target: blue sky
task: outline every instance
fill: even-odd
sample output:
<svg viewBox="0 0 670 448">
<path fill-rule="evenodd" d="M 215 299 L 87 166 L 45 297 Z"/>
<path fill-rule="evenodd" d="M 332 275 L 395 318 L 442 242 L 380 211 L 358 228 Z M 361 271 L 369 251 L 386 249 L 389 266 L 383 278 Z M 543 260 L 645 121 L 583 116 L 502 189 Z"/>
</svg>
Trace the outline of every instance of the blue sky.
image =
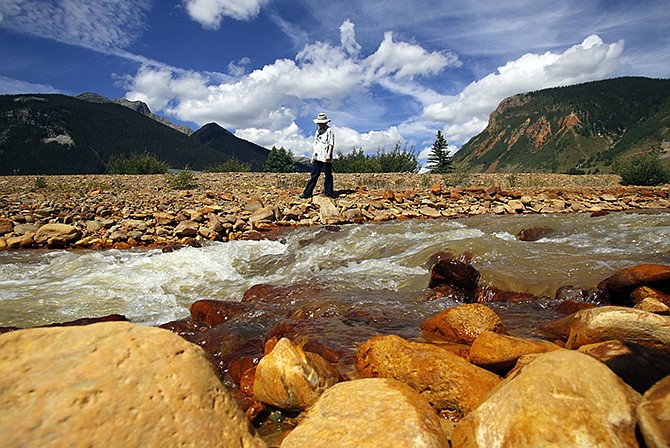
<svg viewBox="0 0 670 448">
<path fill-rule="evenodd" d="M 670 77 L 670 9 L 667 0 L 481 0 L 467 1 L 445 0 L 345 0 L 339 1 L 295 0 L 1 0 L 0 5 L 0 94 L 53 92 L 74 95 L 89 91 L 110 97 L 145 101 L 153 112 L 194 129 L 213 121 L 246 139 L 266 147 L 283 146 L 298 155 L 309 154 L 314 117 L 321 111 L 328 113 L 337 136 L 337 150 L 346 153 L 357 147 L 370 153 L 393 148 L 398 140 L 426 154 L 440 129 L 454 151 L 485 128 L 489 115 L 504 98 L 517 93 L 620 76 Z"/>
</svg>

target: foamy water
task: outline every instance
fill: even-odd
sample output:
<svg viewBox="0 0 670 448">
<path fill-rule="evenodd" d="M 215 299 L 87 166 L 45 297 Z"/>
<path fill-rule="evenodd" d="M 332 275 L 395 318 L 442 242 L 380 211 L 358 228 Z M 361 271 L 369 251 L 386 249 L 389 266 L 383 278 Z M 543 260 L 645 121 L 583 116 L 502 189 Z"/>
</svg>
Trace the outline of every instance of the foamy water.
<svg viewBox="0 0 670 448">
<path fill-rule="evenodd" d="M 298 282 L 314 283 L 331 291 L 330 298 L 345 301 L 377 301 L 412 312 L 417 306 L 416 298 L 425 295 L 430 271 L 430 256 L 440 251 L 472 254 L 472 263 L 482 274 L 481 283 L 553 298 L 557 288 L 566 285 L 592 287 L 618 269 L 638 263 L 670 264 L 670 213 L 666 212 L 617 213 L 595 218 L 582 214 L 499 216 L 481 216 L 458 220 L 426 220 L 343 226 L 339 232 L 331 232 L 322 227 L 297 229 L 278 241 L 235 241 L 227 243 L 207 243 L 203 248 L 187 248 L 166 254 L 159 250 L 103 251 L 38 251 L 0 252 L 0 326 L 32 326 L 117 313 L 139 323 L 158 324 L 187 316 L 191 302 L 204 298 L 237 301 L 248 288 L 258 283 L 287 284 Z M 549 237 L 533 242 L 517 241 L 515 236 L 521 229 L 539 225 L 551 227 L 555 232 Z M 535 306 L 526 306 L 525 314 L 531 315 Z M 512 305 L 496 305 L 506 309 Z"/>
</svg>

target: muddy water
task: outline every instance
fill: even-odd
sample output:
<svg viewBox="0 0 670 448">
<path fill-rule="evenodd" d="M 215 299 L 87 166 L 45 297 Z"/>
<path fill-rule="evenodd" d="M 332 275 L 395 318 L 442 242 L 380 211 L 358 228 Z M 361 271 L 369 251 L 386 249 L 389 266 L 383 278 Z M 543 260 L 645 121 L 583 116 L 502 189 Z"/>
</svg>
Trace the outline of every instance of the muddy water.
<svg viewBox="0 0 670 448">
<path fill-rule="evenodd" d="M 473 266 L 482 274 L 480 285 L 491 285 L 504 289 L 530 293 L 544 298 L 535 302 L 508 304 L 492 304 L 512 331 L 519 335 L 527 334 L 540 321 L 552 318 L 555 292 L 560 286 L 592 287 L 618 269 L 640 263 L 670 264 L 670 214 L 667 210 L 642 213 L 613 213 L 599 218 L 581 214 L 498 216 L 483 216 L 454 220 L 427 220 L 344 226 L 337 232 L 321 227 L 296 229 L 278 241 L 236 241 L 225 243 L 209 243 L 201 248 L 187 248 L 167 254 L 159 250 L 99 251 L 38 251 L 0 252 L 0 326 L 27 327 L 115 313 L 122 314 L 135 322 L 154 325 L 185 317 L 192 302 L 205 298 L 239 301 L 245 290 L 258 283 L 282 285 L 297 283 L 318 285 L 321 291 L 316 300 L 328 303 L 334 313 L 342 314 L 351 308 L 377 307 L 384 310 L 394 321 L 388 324 L 401 333 L 411 335 L 418 321 L 454 303 L 442 300 L 426 302 L 431 256 L 440 251 L 471 254 Z M 521 229 L 544 225 L 552 229 L 551 235 L 534 242 L 518 241 L 515 236 Z"/>
</svg>

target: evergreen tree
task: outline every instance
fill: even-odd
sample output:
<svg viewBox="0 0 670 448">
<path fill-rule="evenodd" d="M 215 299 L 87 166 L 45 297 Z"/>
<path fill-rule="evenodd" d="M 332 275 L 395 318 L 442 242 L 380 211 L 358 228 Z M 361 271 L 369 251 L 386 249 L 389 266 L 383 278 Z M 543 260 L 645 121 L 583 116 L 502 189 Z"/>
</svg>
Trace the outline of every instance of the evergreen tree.
<svg viewBox="0 0 670 448">
<path fill-rule="evenodd" d="M 279 148 L 279 149 L 273 146 L 269 153 L 267 161 L 266 160 L 264 171 L 267 172 L 295 172 L 296 170 L 295 162 L 291 152 L 283 147 Z"/>
<path fill-rule="evenodd" d="M 448 151 L 448 145 L 442 133 L 438 129 L 437 133 L 437 137 L 431 149 L 431 153 L 429 155 L 427 161 L 427 166 L 431 171 L 431 173 L 442 174 L 451 172 L 451 158 Z"/>
</svg>

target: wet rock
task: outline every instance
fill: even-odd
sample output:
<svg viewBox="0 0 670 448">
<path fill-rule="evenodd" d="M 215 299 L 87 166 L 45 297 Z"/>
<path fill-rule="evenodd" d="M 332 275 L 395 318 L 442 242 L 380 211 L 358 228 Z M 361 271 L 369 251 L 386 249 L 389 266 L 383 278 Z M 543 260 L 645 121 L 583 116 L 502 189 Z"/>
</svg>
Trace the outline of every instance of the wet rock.
<svg viewBox="0 0 670 448">
<path fill-rule="evenodd" d="M 670 305 L 670 294 L 665 293 L 656 289 L 646 286 L 641 287 L 637 288 L 631 292 L 630 296 L 634 304 L 636 305 L 646 299 L 652 299 L 658 302 L 662 303 L 666 305 Z M 670 284 L 670 280 L 668 283 Z"/>
<path fill-rule="evenodd" d="M 303 350 L 286 338 L 282 338 L 276 344 L 273 349 L 262 358 L 256 367 L 253 389 L 255 400 L 286 410 L 299 411 L 309 408 L 319 397 L 324 391 L 339 381 L 339 375 L 336 369 L 327 361 L 318 355 Z"/>
<path fill-rule="evenodd" d="M 478 288 L 476 295 L 476 302 L 481 303 L 506 302 L 511 302 L 534 301 L 538 299 L 538 297 L 530 293 L 503 290 L 491 285 Z"/>
<path fill-rule="evenodd" d="M 670 375 L 670 355 L 657 350 L 631 343 L 618 340 L 613 340 L 600 343 L 585 345 L 579 348 L 579 352 L 587 354 L 605 364 L 615 373 L 638 392 L 643 393 L 664 377 Z"/>
<path fill-rule="evenodd" d="M 321 290 L 318 287 L 304 284 L 278 285 L 261 284 L 257 284 L 248 289 L 243 295 L 242 302 L 257 302 L 281 304 L 288 304 L 299 299 L 310 292 L 317 293 Z"/>
<path fill-rule="evenodd" d="M 431 275 L 429 284 L 429 288 L 441 287 L 446 285 L 459 295 L 467 302 L 472 302 L 474 299 L 480 274 L 473 266 L 457 259 L 447 254 L 442 253 L 436 256 L 435 263 L 431 270 Z"/>
<path fill-rule="evenodd" d="M 483 400 L 486 395 L 500 380 L 498 376 L 471 364 L 453 353 L 431 344 L 409 342 L 397 336 L 378 336 L 367 341 L 359 348 L 356 361 L 357 370 L 361 377 L 372 377 L 391 378 L 401 381 L 416 390 L 432 405 L 435 410 L 446 418 L 458 420 L 476 408 Z"/>
<path fill-rule="evenodd" d="M 548 341 L 536 339 L 527 339 L 509 336 L 489 331 L 484 331 L 474 341 L 469 351 L 470 361 L 479 366 L 498 373 L 504 373 L 513 367 L 521 356 L 537 353 L 542 353 L 562 349 L 557 345 Z"/>
<path fill-rule="evenodd" d="M 565 348 L 576 349 L 584 345 L 616 339 L 641 345 L 647 347 L 657 349 L 670 354 L 670 318 L 630 308 L 610 306 L 596 308 L 579 311 L 572 316 L 569 332 Z"/>
<path fill-rule="evenodd" d="M 667 376 L 656 384 L 645 393 L 637 408 L 636 412 L 639 422 L 640 430 L 643 436 L 647 448 L 660 448 L 670 446 L 670 376 Z"/>
<path fill-rule="evenodd" d="M 654 298 L 650 297 L 644 298 L 635 305 L 634 308 L 644 311 L 662 315 L 670 315 L 670 307 L 664 303 Z"/>
<path fill-rule="evenodd" d="M 31 329 L 4 334 L 0 339 L 0 431 L 3 435 L 2 444 L 8 446 L 191 446 L 196 440 L 199 446 L 262 447 L 264 443 L 250 432 L 245 418 L 230 395 L 222 386 L 201 350 L 196 346 L 165 330 L 122 322 L 111 322 L 77 327 Z"/>
<path fill-rule="evenodd" d="M 559 314 L 568 315 L 574 314 L 576 312 L 584 309 L 588 309 L 596 307 L 596 304 L 579 301 L 567 300 L 558 304 L 554 310 Z"/>
<path fill-rule="evenodd" d="M 456 306 L 445 310 L 421 322 L 419 326 L 426 338 L 430 340 L 444 340 L 448 341 L 468 344 L 472 344 L 479 335 L 485 331 L 491 331 L 503 334 L 507 334 L 507 329 L 498 315 L 486 305 L 475 303 Z"/>
<path fill-rule="evenodd" d="M 551 236 L 556 233 L 553 228 L 546 226 L 534 226 L 536 227 L 525 228 L 518 232 L 516 236 L 517 240 L 522 241 L 526 241 L 530 242 L 534 241 Z"/>
<path fill-rule="evenodd" d="M 632 305 L 631 293 L 636 289 L 645 286 L 664 291 L 670 291 L 670 266 L 654 264 L 642 264 L 622 269 L 616 272 L 610 277 L 602 281 L 598 284 L 598 288 L 604 292 L 612 304 L 628 306 Z"/>
<path fill-rule="evenodd" d="M 586 355 L 574 351 L 560 350 L 539 355 L 529 364 L 515 371 L 494 389 L 484 403 L 457 424 L 452 435 L 453 446 L 463 448 L 495 446 L 501 448 L 555 446 L 573 447 L 580 446 L 606 446 L 637 447 L 635 408 L 640 399 L 639 395 L 629 387 L 603 364 Z"/>
<path fill-rule="evenodd" d="M 252 304 L 239 302 L 212 300 L 199 300 L 191 304 L 190 313 L 192 322 L 200 326 L 213 327 L 228 321 L 229 319 L 243 315 L 256 308 Z"/>
<path fill-rule="evenodd" d="M 71 225 L 63 224 L 53 223 L 41 226 L 35 235 L 34 240 L 38 244 L 46 244 L 50 246 L 61 246 L 76 241 L 81 235 L 81 231 L 77 228 Z"/>
<path fill-rule="evenodd" d="M 326 391 L 295 428 L 281 443 L 281 448 L 330 448 L 334 447 L 349 448 L 367 447 L 371 448 L 404 447 L 426 447 L 445 448 L 449 445 L 438 419 L 434 412 L 422 397 L 415 391 L 402 383 L 389 379 L 361 379 L 337 384 Z"/>
</svg>

